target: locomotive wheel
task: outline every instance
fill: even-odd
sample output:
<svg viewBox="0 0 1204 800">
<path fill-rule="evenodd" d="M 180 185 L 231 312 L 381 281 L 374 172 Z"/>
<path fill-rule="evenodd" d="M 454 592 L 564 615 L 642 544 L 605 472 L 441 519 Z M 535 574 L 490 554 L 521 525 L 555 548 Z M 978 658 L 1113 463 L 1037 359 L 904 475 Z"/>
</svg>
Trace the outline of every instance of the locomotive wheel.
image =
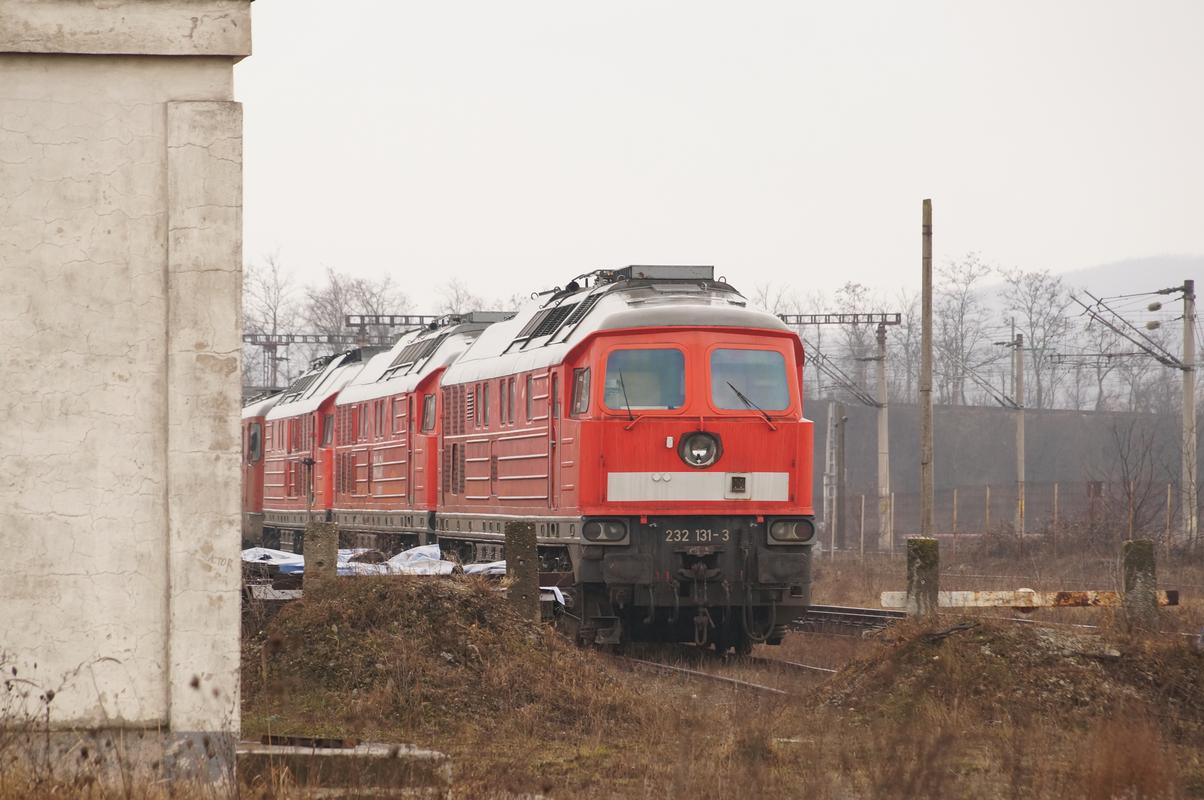
<svg viewBox="0 0 1204 800">
<path fill-rule="evenodd" d="M 564 632 L 572 636 L 573 640 L 581 647 L 599 647 L 606 650 L 616 650 L 621 644 L 621 639 L 598 643 L 597 638 L 600 632 L 613 632 L 617 627 L 617 636 L 621 637 L 623 632 L 620 620 L 614 616 L 614 611 L 604 587 L 582 586 L 567 596 L 576 599 L 561 617 Z"/>
<path fill-rule="evenodd" d="M 711 635 L 712 644 L 717 655 L 722 656 L 732 649 L 736 655 L 744 656 L 751 653 L 753 643 L 744 631 L 738 620 L 730 616 L 712 630 Z"/>
</svg>

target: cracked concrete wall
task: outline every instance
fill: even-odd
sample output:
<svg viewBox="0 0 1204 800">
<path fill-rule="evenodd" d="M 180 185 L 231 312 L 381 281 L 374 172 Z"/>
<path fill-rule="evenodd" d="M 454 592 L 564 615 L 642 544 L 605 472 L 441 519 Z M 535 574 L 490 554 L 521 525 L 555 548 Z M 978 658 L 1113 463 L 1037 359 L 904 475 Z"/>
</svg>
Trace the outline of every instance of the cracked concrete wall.
<svg viewBox="0 0 1204 800">
<path fill-rule="evenodd" d="M 42 689 L 54 688 L 49 720 L 57 727 L 160 727 L 182 732 L 237 731 L 239 590 L 239 405 L 242 118 L 232 91 L 232 64 L 249 50 L 249 0 L 132 0 L 112 2 L 0 0 L 0 332 L 1 418 L 5 421 L 0 460 L 0 657 L 35 689 L 23 703 L 0 697 L 0 716 L 40 709 Z"/>
</svg>

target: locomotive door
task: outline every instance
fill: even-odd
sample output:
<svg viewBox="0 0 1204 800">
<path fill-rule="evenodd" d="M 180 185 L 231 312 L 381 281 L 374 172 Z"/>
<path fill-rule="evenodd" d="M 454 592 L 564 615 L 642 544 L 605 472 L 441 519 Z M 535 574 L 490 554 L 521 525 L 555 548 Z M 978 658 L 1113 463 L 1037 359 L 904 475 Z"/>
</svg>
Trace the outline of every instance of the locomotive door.
<svg viewBox="0 0 1204 800">
<path fill-rule="evenodd" d="M 553 509 L 558 508 L 558 487 L 557 474 L 559 470 L 559 462 L 558 443 L 560 408 L 558 375 L 554 370 L 549 372 L 548 409 L 548 508 Z"/>
<path fill-rule="evenodd" d="M 402 444 L 402 451 L 406 460 L 405 475 L 405 499 L 407 508 L 413 509 L 414 497 L 415 463 L 416 459 L 415 444 L 415 425 L 418 424 L 415 415 L 415 395 L 411 393 L 407 396 L 406 414 Z"/>
</svg>

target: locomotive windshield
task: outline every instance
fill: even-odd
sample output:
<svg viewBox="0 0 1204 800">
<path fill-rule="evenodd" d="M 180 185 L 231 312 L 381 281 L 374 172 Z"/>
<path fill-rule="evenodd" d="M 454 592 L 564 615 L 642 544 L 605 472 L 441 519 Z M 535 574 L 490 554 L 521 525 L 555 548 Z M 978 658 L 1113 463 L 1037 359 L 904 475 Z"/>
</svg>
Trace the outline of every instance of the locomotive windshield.
<svg viewBox="0 0 1204 800">
<path fill-rule="evenodd" d="M 728 410 L 744 410 L 783 411 L 789 407 L 790 402 L 785 360 L 782 354 L 776 351 L 745 349 L 717 349 L 712 352 L 710 362 L 712 399 L 716 408 Z"/>
<path fill-rule="evenodd" d="M 683 353 L 675 349 L 626 349 L 612 351 L 607 358 L 604 399 L 607 408 L 615 411 L 640 410 L 669 410 L 681 407 L 685 399 L 685 366 Z"/>
</svg>

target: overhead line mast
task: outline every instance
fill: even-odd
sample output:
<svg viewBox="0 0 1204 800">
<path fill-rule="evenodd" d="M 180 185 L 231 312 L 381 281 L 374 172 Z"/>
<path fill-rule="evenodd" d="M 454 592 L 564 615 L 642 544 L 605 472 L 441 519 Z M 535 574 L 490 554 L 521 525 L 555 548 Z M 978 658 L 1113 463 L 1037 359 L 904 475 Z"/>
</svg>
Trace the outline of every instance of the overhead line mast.
<svg viewBox="0 0 1204 800">
<path fill-rule="evenodd" d="M 837 324 L 841 325 L 876 324 L 877 355 L 869 360 L 877 361 L 877 397 L 871 395 L 805 339 L 800 336 L 805 348 L 810 347 L 814 355 L 817 370 L 844 388 L 865 405 L 877 408 L 877 479 L 879 526 L 879 550 L 890 552 L 894 544 L 891 505 L 889 441 L 889 403 L 886 376 L 886 326 L 902 324 L 901 313 L 827 313 L 823 314 L 790 314 L 778 315 L 783 322 L 797 326 Z"/>
<path fill-rule="evenodd" d="M 1181 513 L 1180 544 L 1185 547 L 1197 548 L 1198 543 L 1197 449 L 1196 400 L 1195 396 L 1196 350 L 1195 328 L 1196 318 L 1194 280 L 1188 279 L 1180 286 L 1165 288 L 1150 294 L 1167 295 L 1181 293 L 1183 301 L 1183 358 L 1177 358 L 1165 348 L 1127 320 L 1100 298 L 1084 291 L 1095 303 L 1089 305 L 1073 295 L 1072 299 L 1082 307 L 1087 315 L 1133 344 L 1163 365 L 1178 369 L 1182 372 L 1182 401 L 1181 480 L 1180 491 Z M 1150 311 L 1161 310 L 1161 303 L 1155 302 L 1147 306 Z"/>
</svg>

